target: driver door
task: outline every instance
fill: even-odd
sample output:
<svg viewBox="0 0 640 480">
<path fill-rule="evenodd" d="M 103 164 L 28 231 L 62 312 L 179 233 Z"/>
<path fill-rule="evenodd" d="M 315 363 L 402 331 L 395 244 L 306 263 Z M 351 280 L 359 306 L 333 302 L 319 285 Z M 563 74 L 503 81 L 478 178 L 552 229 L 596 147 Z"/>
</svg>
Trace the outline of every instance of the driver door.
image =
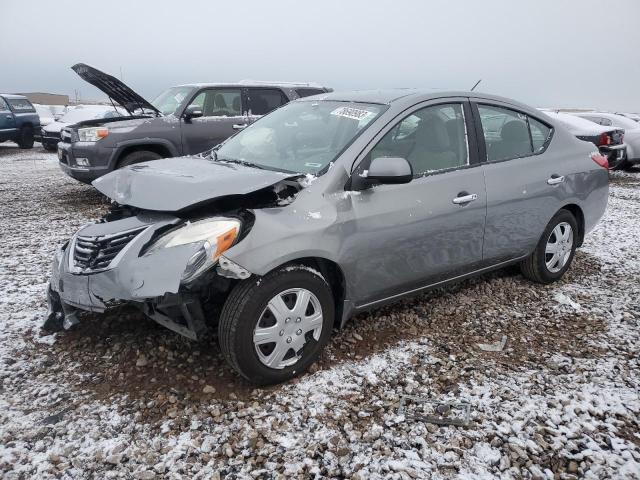
<svg viewBox="0 0 640 480">
<path fill-rule="evenodd" d="M 182 115 L 181 122 L 181 131 L 183 151 L 188 155 L 198 154 L 214 147 L 236 133 L 238 127 L 234 130 L 234 125 L 241 125 L 246 123 L 243 114 L 242 95 L 241 88 L 210 88 L 199 91 L 192 99 L 187 107 L 194 105 L 200 107 L 203 113 L 202 117 L 187 119 Z"/>
</svg>

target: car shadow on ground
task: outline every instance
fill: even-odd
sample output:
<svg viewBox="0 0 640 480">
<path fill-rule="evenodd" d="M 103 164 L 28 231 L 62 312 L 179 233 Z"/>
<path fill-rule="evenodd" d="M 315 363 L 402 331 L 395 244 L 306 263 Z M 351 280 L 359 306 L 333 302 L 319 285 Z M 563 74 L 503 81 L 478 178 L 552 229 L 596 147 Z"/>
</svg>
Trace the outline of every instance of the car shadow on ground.
<svg viewBox="0 0 640 480">
<path fill-rule="evenodd" d="M 405 341 L 419 341 L 428 345 L 431 356 L 457 358 L 461 370 L 487 367 L 490 363 L 511 369 L 541 369 L 554 354 L 575 355 L 585 357 L 601 355 L 591 340 L 605 329 L 604 322 L 575 311 L 558 310 L 552 300 L 554 292 L 565 284 L 579 281 L 585 276 L 598 274 L 601 266 L 596 259 L 579 250 L 570 271 L 561 282 L 548 286 L 532 284 L 521 276 L 517 268 L 507 268 L 422 295 L 354 317 L 344 329 L 334 334 L 327 349 L 307 376 L 319 370 L 330 369 L 347 361 L 360 360 L 384 352 Z M 114 395 L 127 395 L 132 401 L 169 401 L 172 397 L 186 404 L 199 404 L 216 399 L 251 400 L 264 393 L 276 391 L 280 387 L 256 388 L 237 375 L 225 362 L 213 335 L 197 342 L 184 338 L 151 321 L 135 308 L 121 307 L 107 314 L 83 314 L 81 323 L 70 331 L 59 333 L 53 346 L 34 344 L 49 357 L 49 361 L 79 390 L 88 391 L 98 399 L 108 399 Z M 476 344 L 499 341 L 503 334 L 508 338 L 506 350 L 496 353 L 480 351 Z"/>
</svg>

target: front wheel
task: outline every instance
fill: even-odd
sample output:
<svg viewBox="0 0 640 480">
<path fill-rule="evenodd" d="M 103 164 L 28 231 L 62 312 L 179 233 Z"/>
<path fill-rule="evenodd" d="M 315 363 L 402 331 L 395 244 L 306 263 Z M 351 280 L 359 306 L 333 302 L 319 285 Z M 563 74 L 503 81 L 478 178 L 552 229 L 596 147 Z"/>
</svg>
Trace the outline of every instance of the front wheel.
<svg viewBox="0 0 640 480">
<path fill-rule="evenodd" d="M 139 151 L 135 151 L 128 154 L 119 162 L 118 167 L 119 168 L 147 161 L 155 160 L 163 158 L 162 156 L 152 151 L 141 150 Z"/>
<path fill-rule="evenodd" d="M 221 314 L 218 329 L 220 347 L 226 360 L 235 370 L 252 383 L 263 385 L 285 381 L 305 371 L 317 358 L 329 339 L 334 322 L 334 302 L 330 286 L 319 272 L 301 265 L 291 265 L 269 273 L 258 281 L 249 278 L 236 285 L 227 299 Z"/>
<path fill-rule="evenodd" d="M 18 146 L 22 149 L 29 149 L 33 148 L 34 142 L 34 135 L 33 128 L 28 125 L 21 128 L 19 135 L 18 142 L 17 140 Z"/>
<path fill-rule="evenodd" d="M 524 276 L 531 280 L 545 284 L 551 283 L 560 279 L 568 269 L 574 256 L 578 240 L 578 229 L 577 222 L 573 214 L 567 210 L 561 209 L 551 220 L 545 229 L 533 253 L 521 263 L 521 270 Z"/>
</svg>

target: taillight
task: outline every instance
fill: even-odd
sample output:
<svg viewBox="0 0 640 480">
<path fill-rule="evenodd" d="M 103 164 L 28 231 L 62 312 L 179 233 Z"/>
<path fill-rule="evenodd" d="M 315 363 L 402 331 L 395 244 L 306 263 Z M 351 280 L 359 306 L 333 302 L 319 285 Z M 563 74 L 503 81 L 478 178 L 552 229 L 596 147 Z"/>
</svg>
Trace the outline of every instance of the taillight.
<svg viewBox="0 0 640 480">
<path fill-rule="evenodd" d="M 610 145 L 611 143 L 611 139 L 607 133 L 603 133 L 599 136 L 597 146 L 603 146 Z"/>
<path fill-rule="evenodd" d="M 609 169 L 609 165 L 607 157 L 599 153 L 595 152 L 591 154 L 591 159 L 596 163 L 603 168 L 608 170 Z"/>
</svg>

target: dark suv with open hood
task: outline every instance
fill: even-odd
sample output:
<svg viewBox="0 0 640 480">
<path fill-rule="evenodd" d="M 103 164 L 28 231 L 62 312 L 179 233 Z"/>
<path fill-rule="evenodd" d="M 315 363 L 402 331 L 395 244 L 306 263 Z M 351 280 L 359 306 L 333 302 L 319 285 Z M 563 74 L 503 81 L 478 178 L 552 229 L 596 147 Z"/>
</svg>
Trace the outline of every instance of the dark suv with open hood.
<svg viewBox="0 0 640 480">
<path fill-rule="evenodd" d="M 292 83 L 269 83 L 246 81 L 230 84 L 215 83 L 182 85 L 169 88 L 150 103 L 118 79 L 85 64 L 76 64 L 71 68 L 83 79 L 103 91 L 114 104 L 120 104 L 130 116 L 85 121 L 63 129 L 58 151 L 61 169 L 73 178 L 88 183 L 101 176 L 120 167 L 150 160 L 201 153 L 213 147 L 265 114 L 294 99 L 329 91 L 317 85 Z"/>
</svg>

